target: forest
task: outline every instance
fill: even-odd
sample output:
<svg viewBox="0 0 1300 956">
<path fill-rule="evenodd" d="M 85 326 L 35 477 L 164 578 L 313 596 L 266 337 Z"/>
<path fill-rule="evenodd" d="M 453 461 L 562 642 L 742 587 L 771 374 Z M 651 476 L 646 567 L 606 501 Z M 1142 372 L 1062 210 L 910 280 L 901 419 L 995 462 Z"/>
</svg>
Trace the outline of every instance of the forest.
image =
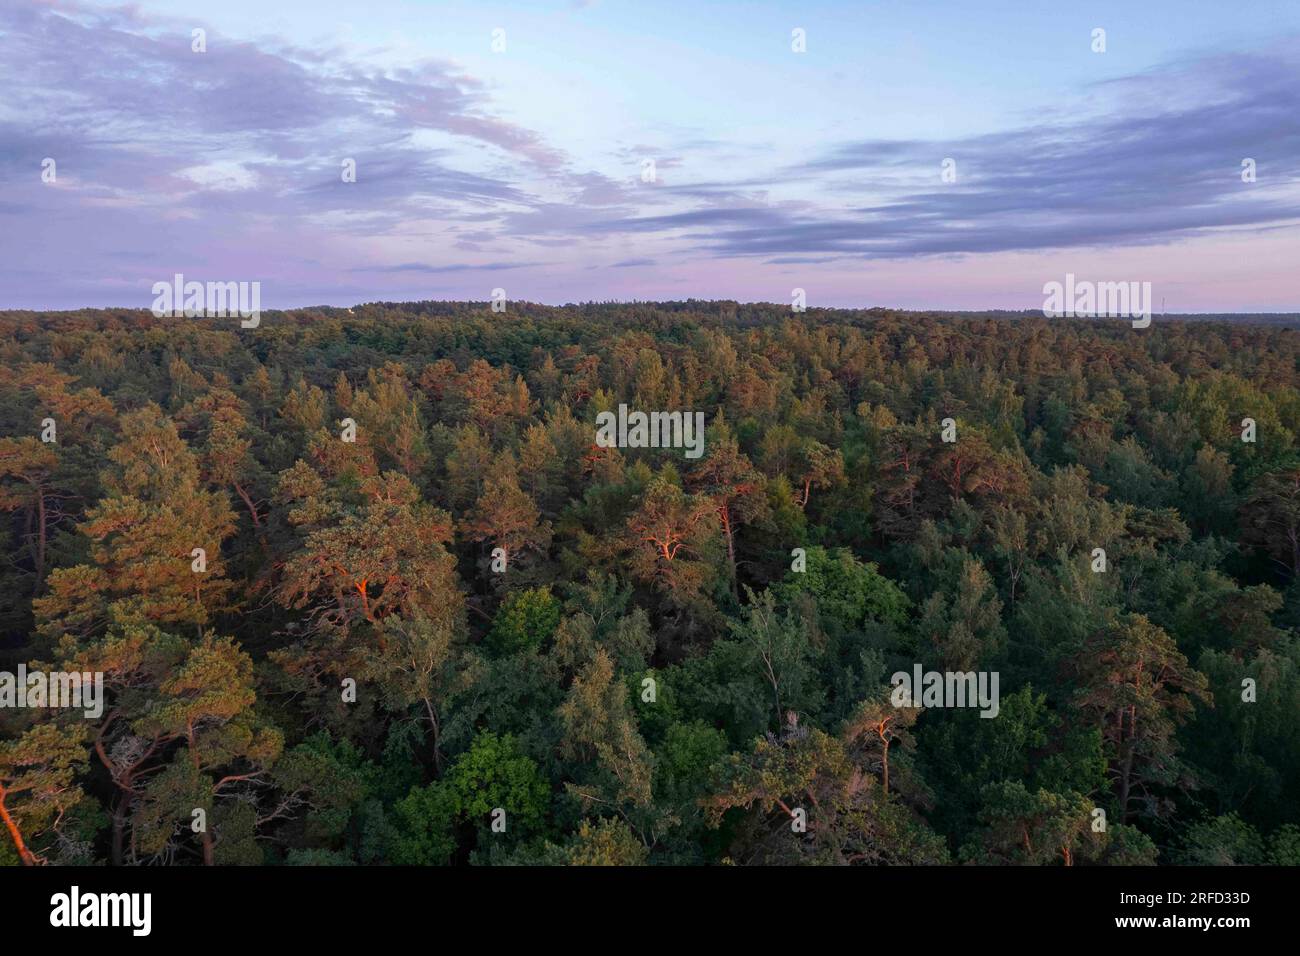
<svg viewBox="0 0 1300 956">
<path fill-rule="evenodd" d="M 0 705 L 0 862 L 9 865 L 1300 865 L 1300 336 L 1288 326 L 1163 320 L 1138 331 L 1126 321 L 815 309 L 693 300 L 552 306 L 429 301 L 263 312 L 259 328 L 122 309 L 0 315 L 0 672 L 102 674 L 100 710 Z M 621 408 L 704 417 L 700 452 L 596 437 Z M 924 671 L 996 676 L 996 709 L 899 696 L 891 675 Z"/>
</svg>

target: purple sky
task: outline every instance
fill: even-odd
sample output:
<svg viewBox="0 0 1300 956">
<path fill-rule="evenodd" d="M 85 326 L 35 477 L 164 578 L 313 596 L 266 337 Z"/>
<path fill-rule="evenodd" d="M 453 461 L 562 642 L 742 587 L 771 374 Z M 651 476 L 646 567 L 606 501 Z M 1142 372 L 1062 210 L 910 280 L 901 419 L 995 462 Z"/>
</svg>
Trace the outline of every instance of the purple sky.
<svg viewBox="0 0 1300 956">
<path fill-rule="evenodd" d="M 965 4 L 722 4 L 698 15 L 691 4 L 446 4 L 287 2 L 271 17 L 250 0 L 117 4 L 1 0 L 0 18 L 0 216 L 0 308 L 149 307 L 157 280 L 261 281 L 263 308 L 425 298 L 486 299 L 497 286 L 510 298 L 555 303 L 595 299 L 729 298 L 789 302 L 792 287 L 806 288 L 808 305 L 1041 309 L 1043 284 L 1071 272 L 1084 279 L 1150 281 L 1170 312 L 1300 310 L 1300 4 L 1262 4 L 1250 20 L 1221 4 L 1093 4 L 1085 16 L 1040 17 L 993 3 L 978 17 Z M 807 28 L 807 53 L 791 51 L 791 28 Z M 1107 29 L 1107 52 L 1090 49 L 1094 26 Z M 192 51 L 193 28 L 206 29 L 207 52 Z M 1256 160 L 1257 182 L 1241 181 L 1244 158 Z M 943 159 L 956 160 L 956 182 L 941 180 Z M 344 159 L 356 160 L 356 183 L 340 176 Z M 44 159 L 55 160 L 55 181 L 42 179 Z M 492 30 L 500 28 L 507 47 L 493 53 Z"/>
</svg>

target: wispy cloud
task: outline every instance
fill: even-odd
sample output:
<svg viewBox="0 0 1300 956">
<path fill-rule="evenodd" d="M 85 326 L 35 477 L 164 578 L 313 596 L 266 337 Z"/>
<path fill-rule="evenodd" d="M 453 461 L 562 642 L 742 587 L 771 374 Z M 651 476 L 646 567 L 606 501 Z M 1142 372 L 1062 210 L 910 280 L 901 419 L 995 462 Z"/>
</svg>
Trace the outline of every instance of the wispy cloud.
<svg viewBox="0 0 1300 956">
<path fill-rule="evenodd" d="M 592 153 L 504 117 L 489 82 L 447 58 L 385 66 L 374 55 L 282 37 L 241 39 L 208 24 L 206 53 L 191 51 L 191 24 L 79 0 L 0 4 L 0 83 L 23 94 L 0 102 L 0 232 L 13 238 L 0 261 L 0 306 L 40 300 L 33 287 L 71 289 L 104 303 L 141 301 L 157 276 L 186 271 L 264 277 L 271 290 L 316 290 L 311 302 L 366 289 L 392 297 L 420 290 L 420 276 L 480 277 L 499 270 L 579 299 L 589 294 L 593 267 L 609 271 L 626 290 L 635 275 L 676 287 L 710 273 L 685 265 L 718 260 L 815 269 L 848 268 L 857 263 L 1175 244 L 1224 233 L 1268 235 L 1300 224 L 1300 62 L 1294 37 L 1269 49 L 1205 52 L 1081 89 L 1073 100 L 1044 104 L 1031 120 L 953 139 L 810 139 L 800 151 L 662 130 Z M 1258 182 L 1242 183 L 1239 164 L 1248 156 L 1257 162 Z M 57 160 L 57 183 L 39 180 L 44 157 Z M 940 181 L 945 157 L 956 163 L 956 182 Z M 343 161 L 356 163 L 356 182 L 342 181 Z M 638 176 L 646 159 L 656 161 L 653 182 Z"/>
<path fill-rule="evenodd" d="M 1265 228 L 1300 220 L 1300 57 L 1275 53 L 1220 55 L 1173 65 L 1165 71 L 1109 83 L 1105 92 L 1119 103 L 1109 113 L 1047 116 L 1041 124 L 952 141 L 861 141 L 836 144 L 805 163 L 785 167 L 750 185 L 773 192 L 789 186 L 814 186 L 814 202 L 784 204 L 738 197 L 735 183 L 696 184 L 676 191 L 722 202 L 669 214 L 584 222 L 582 228 L 599 232 L 654 234 L 676 231 L 701 252 L 722 256 L 826 256 L 886 258 L 1170 242 L 1221 229 Z M 1257 162 L 1258 181 L 1245 184 L 1240 176 L 1245 157 Z M 955 162 L 956 182 L 941 182 L 941 162 L 949 157 Z"/>
</svg>

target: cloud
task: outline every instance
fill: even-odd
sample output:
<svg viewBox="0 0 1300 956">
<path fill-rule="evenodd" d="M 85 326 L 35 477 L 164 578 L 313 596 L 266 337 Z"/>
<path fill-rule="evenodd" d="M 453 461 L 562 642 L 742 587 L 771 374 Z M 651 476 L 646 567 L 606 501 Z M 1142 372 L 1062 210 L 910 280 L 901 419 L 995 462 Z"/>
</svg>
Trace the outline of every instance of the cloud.
<svg viewBox="0 0 1300 956">
<path fill-rule="evenodd" d="M 848 171 L 869 186 L 873 172 L 888 189 L 900 172 L 931 182 L 931 187 L 903 189 L 890 198 L 854 207 L 850 216 L 831 219 L 790 216 L 778 229 L 735 231 L 721 238 L 718 247 L 739 254 L 830 252 L 899 256 L 1169 242 L 1223 228 L 1263 228 L 1300 218 L 1300 62 L 1291 54 L 1234 54 L 1209 57 L 1101 85 L 1109 102 L 1105 113 L 1079 111 L 1038 125 L 951 142 L 863 142 L 843 144 L 789 173 L 793 176 L 829 176 Z M 1249 156 L 1260 164 L 1261 175 L 1253 185 L 1241 182 L 1241 161 Z M 949 156 L 956 161 L 957 183 L 940 184 L 940 162 Z"/>
<path fill-rule="evenodd" d="M 405 263 L 388 266 L 374 266 L 358 267 L 351 271 L 388 273 L 411 272 L 429 274 L 439 274 L 472 271 L 499 271 L 537 266 L 541 264 L 536 262 L 489 262 L 491 263 L 433 265 L 422 263 Z"/>
<path fill-rule="evenodd" d="M 57 0 L 43 5 L 0 4 L 0 84 L 24 91 L 21 105 L 0 103 L 0 232 L 28 237 L 0 265 L 0 295 L 26 295 L 34 275 L 70 288 L 94 287 L 97 272 L 105 293 L 122 303 L 122 289 L 140 289 L 176 269 L 283 278 L 273 288 L 308 282 L 305 271 L 315 264 L 327 284 L 357 261 L 410 255 L 414 237 L 424 234 L 423 252 L 474 248 L 456 237 L 457 223 L 478 224 L 480 241 L 503 215 L 542 204 L 526 181 L 589 193 L 602 187 L 598 177 L 575 182 L 566 156 L 533 131 L 495 116 L 484 84 L 441 60 L 387 70 L 349 60 L 336 51 L 307 49 L 276 38 L 250 43 L 207 29 L 207 52 L 191 50 L 191 25 L 148 16 L 131 7 L 107 8 Z M 57 162 L 56 183 L 41 182 L 41 161 L 49 156 Z M 343 182 L 343 160 L 356 163 L 356 182 Z M 124 275 L 119 247 L 135 249 Z M 509 241 L 497 244 L 497 255 L 511 252 Z"/>
<path fill-rule="evenodd" d="M 1145 73 L 1100 83 L 1016 126 L 952 140 L 863 139 L 818 145 L 801 158 L 784 144 L 735 144 L 691 128 L 655 129 L 580 157 L 526 126 L 502 117 L 487 83 L 444 59 L 384 68 L 375 57 L 273 37 L 252 42 L 207 29 L 207 53 L 192 52 L 189 22 L 76 0 L 0 4 L 0 84 L 23 95 L 0 100 L 0 234 L 25 237 L 0 256 L 0 305 L 45 300 L 52 289 L 87 297 L 81 304 L 147 304 L 151 282 L 179 271 L 206 278 L 263 279 L 268 303 L 290 289 L 314 302 L 348 294 L 392 299 L 430 275 L 462 276 L 471 291 L 484 273 L 503 270 L 581 299 L 588 268 L 622 270 L 629 289 L 645 265 L 664 289 L 726 278 L 713 262 L 744 258 L 758 265 L 855 269 L 860 262 L 1098 248 L 1152 247 L 1219 233 L 1284 235 L 1300 221 L 1300 62 L 1293 37 L 1273 49 L 1186 57 Z M 639 181 L 641 159 L 654 158 L 660 177 L 652 185 Z M 1259 181 L 1242 183 L 1240 162 L 1255 159 Z M 57 183 L 40 181 L 45 156 L 57 161 Z M 957 182 L 940 181 L 940 162 L 955 159 Z M 346 159 L 356 163 L 356 182 L 342 181 Z"/>
<path fill-rule="evenodd" d="M 485 114 L 486 99 L 477 83 L 437 62 L 387 75 L 336 62 L 326 69 L 292 48 L 266 49 L 209 33 L 207 53 L 192 53 L 187 33 L 128 33 L 117 19 L 92 24 L 64 15 L 64 8 L 29 8 L 0 6 L 0 28 L 6 36 L 6 57 L 0 61 L 0 78 L 24 91 L 28 143 L 48 151 L 85 150 L 102 160 L 127 152 L 146 153 L 158 169 L 194 166 L 195 157 L 181 154 L 257 155 L 293 168 L 321 156 L 350 155 L 358 143 L 399 149 L 418 130 L 432 130 L 494 146 L 521 159 L 552 168 L 562 162 L 561 154 L 543 145 L 537 134 Z M 34 151 L 8 147 L 0 158 L 7 173 L 29 162 Z M 101 162 L 96 169 L 111 174 L 111 163 Z"/>
<path fill-rule="evenodd" d="M 844 257 L 871 259 L 1168 243 L 1224 230 L 1264 230 L 1300 222 L 1300 59 L 1291 52 L 1272 52 L 1207 55 L 1101 85 L 1035 124 L 952 141 L 865 140 L 835 144 L 810 160 L 732 182 L 711 181 L 664 188 L 657 198 L 683 207 L 649 216 L 642 207 L 627 215 L 521 213 L 517 228 L 605 235 L 673 235 L 698 253 L 719 257 L 760 256 L 783 262 Z M 1248 156 L 1258 163 L 1258 182 L 1242 183 L 1240 163 Z M 941 162 L 948 157 L 956 161 L 956 183 L 941 182 Z M 799 202 L 772 198 L 798 191 Z"/>
</svg>

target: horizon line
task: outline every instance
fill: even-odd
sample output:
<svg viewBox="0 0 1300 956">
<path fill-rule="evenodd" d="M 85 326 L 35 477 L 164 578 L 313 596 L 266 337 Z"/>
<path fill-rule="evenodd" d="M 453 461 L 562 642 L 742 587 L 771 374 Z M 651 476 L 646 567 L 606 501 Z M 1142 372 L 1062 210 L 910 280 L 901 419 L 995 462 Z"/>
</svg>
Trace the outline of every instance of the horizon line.
<svg viewBox="0 0 1300 956">
<path fill-rule="evenodd" d="M 731 298 L 706 298 L 688 297 L 679 299 L 621 298 L 583 300 L 554 303 L 518 298 L 507 299 L 511 305 L 532 306 L 554 309 L 596 305 L 604 306 L 678 304 L 727 305 L 750 307 L 768 306 L 790 310 L 790 303 L 765 300 L 739 300 Z M 885 305 L 855 306 L 824 305 L 820 306 L 809 305 L 795 315 L 813 312 L 859 312 L 882 311 L 910 314 L 931 313 L 953 315 L 998 314 L 1066 318 L 1062 316 L 1048 316 L 1040 309 L 979 308 L 952 308 L 940 307 L 908 308 Z M 262 313 L 283 313 L 324 309 L 347 310 L 374 305 L 404 306 L 430 303 L 443 305 L 490 306 L 492 299 L 432 298 L 392 300 L 371 299 L 342 306 L 325 302 L 279 308 L 269 307 L 261 309 Z M 0 306 L 0 313 L 65 314 L 86 311 L 115 311 L 142 312 L 157 318 L 149 308 L 143 305 L 87 305 L 70 308 L 14 308 Z M 1189 316 L 1280 316 L 1300 318 L 1300 307 L 1294 310 L 1254 311 L 1213 310 L 1195 311 L 1164 311 L 1152 314 L 1168 317 Z M 1070 318 L 1089 320 L 1118 318 L 1106 315 L 1081 315 Z M 184 318 L 207 318 L 202 316 Z"/>
</svg>

